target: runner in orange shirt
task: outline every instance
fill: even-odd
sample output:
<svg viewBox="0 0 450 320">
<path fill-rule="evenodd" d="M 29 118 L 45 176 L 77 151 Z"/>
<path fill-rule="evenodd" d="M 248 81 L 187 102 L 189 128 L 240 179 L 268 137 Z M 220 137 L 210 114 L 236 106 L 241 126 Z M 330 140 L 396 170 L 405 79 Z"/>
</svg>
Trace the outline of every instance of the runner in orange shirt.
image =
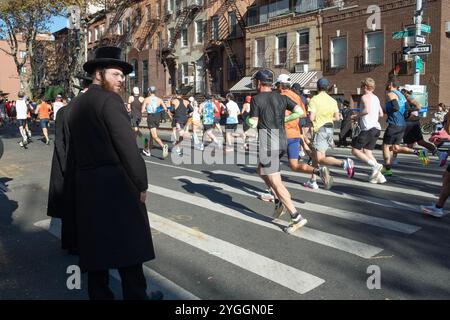
<svg viewBox="0 0 450 320">
<path fill-rule="evenodd" d="M 42 101 L 37 107 L 35 112 L 39 115 L 38 116 L 40 120 L 40 124 L 46 141 L 45 142 L 48 146 L 50 142 L 48 135 L 48 126 L 50 118 L 50 113 L 52 112 L 52 108 L 51 105 L 46 102 L 43 98 Z"/>
</svg>

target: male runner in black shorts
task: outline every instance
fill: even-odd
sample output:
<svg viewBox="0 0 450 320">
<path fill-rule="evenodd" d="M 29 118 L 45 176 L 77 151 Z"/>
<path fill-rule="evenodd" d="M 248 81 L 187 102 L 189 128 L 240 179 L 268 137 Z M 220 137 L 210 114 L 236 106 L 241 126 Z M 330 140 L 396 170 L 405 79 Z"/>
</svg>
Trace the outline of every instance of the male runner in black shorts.
<svg viewBox="0 0 450 320">
<path fill-rule="evenodd" d="M 291 219 L 290 225 L 283 230 L 290 234 L 306 224 L 308 221 L 299 214 L 292 201 L 290 193 L 282 183 L 280 169 L 280 158 L 286 153 L 287 145 L 284 129 L 284 122 L 293 120 L 302 116 L 302 108 L 285 96 L 280 95 L 278 92 L 272 92 L 273 75 L 269 70 L 263 69 L 256 72 L 252 79 L 254 86 L 259 93 L 251 99 L 250 114 L 247 121 L 252 128 L 258 128 L 259 134 L 259 163 L 257 171 L 268 187 L 272 189 L 276 197 L 275 204 L 274 217 L 278 218 L 287 211 L 290 213 Z M 286 108 L 293 113 L 285 119 L 285 114 Z"/>
</svg>

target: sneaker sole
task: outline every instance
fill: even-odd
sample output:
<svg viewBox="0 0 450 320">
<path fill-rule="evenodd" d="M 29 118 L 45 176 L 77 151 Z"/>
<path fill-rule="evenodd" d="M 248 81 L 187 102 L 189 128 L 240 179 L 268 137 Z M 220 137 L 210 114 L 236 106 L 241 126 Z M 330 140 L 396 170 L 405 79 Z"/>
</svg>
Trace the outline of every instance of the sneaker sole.
<svg viewBox="0 0 450 320">
<path fill-rule="evenodd" d="M 306 220 L 308 219 L 303 219 L 298 223 L 292 226 L 286 228 L 285 231 L 285 232 L 289 234 L 293 233 L 299 229 L 300 228 L 306 225 L 308 221 Z"/>
<path fill-rule="evenodd" d="M 324 170 L 325 171 L 324 174 L 322 181 L 324 185 L 325 190 L 330 190 L 334 182 L 332 177 L 331 177 L 329 169 L 326 166 Z"/>
</svg>

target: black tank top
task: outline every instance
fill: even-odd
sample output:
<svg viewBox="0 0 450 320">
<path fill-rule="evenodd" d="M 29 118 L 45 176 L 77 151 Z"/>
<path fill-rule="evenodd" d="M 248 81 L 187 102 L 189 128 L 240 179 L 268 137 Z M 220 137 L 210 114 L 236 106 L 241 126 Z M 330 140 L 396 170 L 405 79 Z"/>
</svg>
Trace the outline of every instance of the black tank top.
<svg viewBox="0 0 450 320">
<path fill-rule="evenodd" d="M 175 119 L 184 121 L 187 120 L 187 109 L 183 102 L 183 100 L 177 99 L 173 99 L 176 100 L 179 102 L 178 106 L 174 111 L 174 117 Z"/>
<path fill-rule="evenodd" d="M 139 96 L 133 96 L 134 98 L 133 102 L 131 104 L 131 113 L 136 116 L 139 117 L 143 114 L 141 112 L 142 104 L 139 100 Z"/>
</svg>

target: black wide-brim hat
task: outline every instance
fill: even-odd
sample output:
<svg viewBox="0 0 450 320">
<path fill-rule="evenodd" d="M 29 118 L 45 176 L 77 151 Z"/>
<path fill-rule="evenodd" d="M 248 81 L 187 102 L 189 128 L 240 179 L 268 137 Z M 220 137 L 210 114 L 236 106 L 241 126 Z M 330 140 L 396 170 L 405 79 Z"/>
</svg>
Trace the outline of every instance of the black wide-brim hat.
<svg viewBox="0 0 450 320">
<path fill-rule="evenodd" d="M 83 66 L 83 69 L 89 74 L 93 74 L 96 68 L 100 67 L 104 68 L 109 67 L 119 67 L 123 72 L 126 75 L 130 74 L 133 70 L 133 66 L 125 61 L 121 60 L 121 49 L 117 47 L 111 47 L 107 46 L 105 47 L 101 47 L 96 50 L 94 59 L 86 62 Z"/>
</svg>

